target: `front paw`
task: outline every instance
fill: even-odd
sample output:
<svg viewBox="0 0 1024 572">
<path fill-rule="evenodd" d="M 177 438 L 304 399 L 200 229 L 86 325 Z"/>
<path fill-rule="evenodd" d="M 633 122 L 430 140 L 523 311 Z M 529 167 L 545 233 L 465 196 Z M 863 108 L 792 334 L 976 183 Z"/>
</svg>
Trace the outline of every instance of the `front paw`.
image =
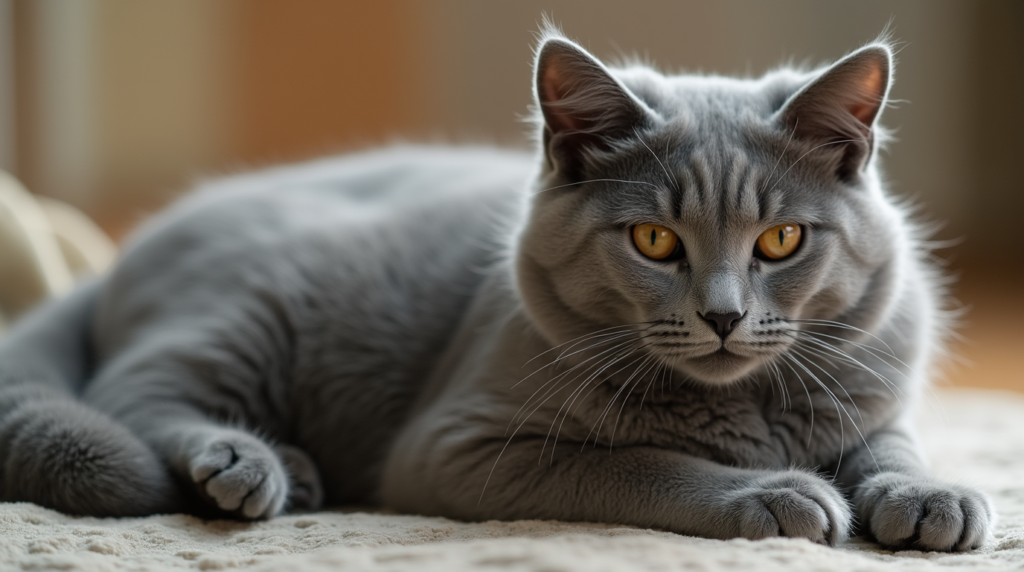
<svg viewBox="0 0 1024 572">
<path fill-rule="evenodd" d="M 203 496 L 210 502 L 233 516 L 247 519 L 270 518 L 281 511 L 288 496 L 288 478 L 282 463 L 274 452 L 258 439 L 246 434 L 221 434 L 208 439 L 189 463 L 189 475 Z"/>
<path fill-rule="evenodd" d="M 832 486 L 814 475 L 794 470 L 767 475 L 759 478 L 734 493 L 729 508 L 738 511 L 740 536 L 752 539 L 780 536 L 806 538 L 817 543 L 835 545 L 849 537 L 851 514 L 844 497 Z"/>
<path fill-rule="evenodd" d="M 973 489 L 925 478 L 893 473 L 881 473 L 868 478 L 858 489 L 854 498 L 863 529 L 882 545 L 892 548 L 909 548 L 934 551 L 965 551 L 981 547 L 994 525 L 995 514 L 991 503 L 985 495 Z"/>
</svg>

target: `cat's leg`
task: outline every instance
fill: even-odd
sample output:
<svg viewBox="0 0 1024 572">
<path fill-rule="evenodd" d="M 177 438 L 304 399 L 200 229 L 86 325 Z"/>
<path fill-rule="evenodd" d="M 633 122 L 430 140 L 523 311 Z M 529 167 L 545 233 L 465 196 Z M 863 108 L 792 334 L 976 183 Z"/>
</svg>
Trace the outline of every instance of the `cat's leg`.
<svg viewBox="0 0 1024 572">
<path fill-rule="evenodd" d="M 269 518 L 278 514 L 285 508 L 290 489 L 287 469 L 282 459 L 271 445 L 247 430 L 214 421 L 195 408 L 185 403 L 152 402 L 141 404 L 136 414 L 118 417 L 120 421 L 131 428 L 160 455 L 181 481 L 194 490 L 211 506 L 221 510 L 220 516 L 247 519 Z"/>
<path fill-rule="evenodd" d="M 195 491 L 208 505 L 217 509 L 215 515 L 247 519 L 270 518 L 285 509 L 290 489 L 288 468 L 273 445 L 237 423 L 227 423 L 221 419 L 269 423 L 268 414 L 253 411 L 263 394 L 257 381 L 243 380 L 227 374 L 223 368 L 216 369 L 193 353 L 185 356 L 164 350 L 128 353 L 100 373 L 83 396 L 87 402 L 102 410 L 127 427 L 156 453 L 186 487 Z M 289 452 L 289 461 L 307 472 L 312 464 L 302 464 L 299 456 Z M 219 378 L 209 377 L 211 371 L 220 374 Z"/>
<path fill-rule="evenodd" d="M 178 474 L 185 478 L 209 504 L 236 517 L 247 519 L 270 518 L 286 509 L 315 510 L 322 505 L 323 491 L 315 465 L 304 451 L 289 445 L 270 445 L 246 431 L 199 422 L 181 424 L 169 424 L 163 436 L 159 438 L 163 443 L 161 450 L 170 449 L 170 461 Z"/>
<path fill-rule="evenodd" d="M 0 390 L 0 499 L 7 501 L 28 501 L 69 513 L 96 516 L 141 516 L 174 510 L 182 501 L 168 469 L 147 446 L 124 427 L 105 415 L 65 395 L 37 385 L 27 385 Z"/>
<path fill-rule="evenodd" d="M 233 516 L 248 519 L 270 518 L 282 511 L 288 496 L 289 484 L 283 462 L 268 444 L 246 431 L 218 425 L 208 422 L 193 421 L 168 424 L 154 439 L 158 451 L 164 452 L 175 471 L 194 485 L 197 491 L 212 505 Z"/>
<path fill-rule="evenodd" d="M 754 539 L 777 536 L 799 537 L 833 545 L 847 538 L 851 521 L 851 513 L 842 495 L 826 481 L 810 473 L 797 470 L 774 471 L 733 468 L 673 451 L 646 447 L 625 447 L 608 451 L 561 444 L 552 459 L 550 445 L 542 460 L 543 439 L 506 442 L 505 438 L 469 439 L 465 424 L 432 434 L 415 427 L 406 433 L 391 454 L 385 470 L 382 494 L 385 505 L 401 510 L 475 520 L 524 518 L 606 522 L 663 528 L 685 534 L 721 539 L 743 537 Z"/>
<path fill-rule="evenodd" d="M 89 335 L 92 312 L 101 283 L 90 281 L 67 296 L 43 304 L 21 319 L 0 343 L 0 500 L 32 502 L 68 513 L 96 516 L 138 516 L 169 511 L 180 503 L 177 487 L 169 471 L 153 452 L 133 434 L 106 415 L 78 401 L 76 395 L 91 375 L 93 358 Z"/>
<path fill-rule="evenodd" d="M 910 435 L 903 429 L 893 428 L 879 431 L 867 438 L 867 447 L 862 447 L 842 461 L 837 478 L 850 491 L 861 531 L 887 547 L 945 551 L 964 551 L 981 547 L 995 523 L 995 513 L 991 502 L 982 492 L 969 487 L 945 482 L 928 476 L 921 456 Z"/>
</svg>

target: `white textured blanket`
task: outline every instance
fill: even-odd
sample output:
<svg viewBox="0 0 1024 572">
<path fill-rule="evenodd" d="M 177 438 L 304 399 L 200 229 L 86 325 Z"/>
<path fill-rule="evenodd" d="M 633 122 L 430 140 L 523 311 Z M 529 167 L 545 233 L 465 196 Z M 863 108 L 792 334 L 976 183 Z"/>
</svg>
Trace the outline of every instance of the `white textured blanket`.
<svg viewBox="0 0 1024 572">
<path fill-rule="evenodd" d="M 205 522 L 178 514 L 136 519 L 71 518 L 30 504 L 0 504 L 0 570 L 215 570 L 240 568 L 263 571 L 334 570 L 545 570 L 612 570 L 786 570 L 931 570 L 959 566 L 974 569 L 1024 569 L 1024 396 L 1008 393 L 946 389 L 920 411 L 920 427 L 937 475 L 981 487 L 993 497 L 1001 517 L 994 537 L 982 549 L 968 555 L 885 551 L 857 539 L 835 549 L 791 539 L 714 541 L 619 526 L 531 521 L 466 523 L 437 518 L 361 512 L 326 512 L 288 516 L 261 523 Z"/>
</svg>

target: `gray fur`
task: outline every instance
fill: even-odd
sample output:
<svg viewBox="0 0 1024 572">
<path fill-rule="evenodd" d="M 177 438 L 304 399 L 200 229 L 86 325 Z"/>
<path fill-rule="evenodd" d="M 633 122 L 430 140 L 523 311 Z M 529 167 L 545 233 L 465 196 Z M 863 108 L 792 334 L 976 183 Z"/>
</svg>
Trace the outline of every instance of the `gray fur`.
<svg viewBox="0 0 1024 572">
<path fill-rule="evenodd" d="M 33 501 L 71 512 L 101 515 L 141 514 L 173 508 L 251 519 L 327 503 L 380 503 L 398 510 L 468 519 L 542 518 L 617 522 L 715 538 L 790 536 L 836 545 L 856 528 L 887 546 L 960 551 L 981 546 L 995 515 L 983 493 L 929 478 L 906 420 L 925 382 L 943 326 L 939 280 L 905 211 L 884 192 L 877 166 L 878 117 L 890 83 L 891 51 L 875 43 L 820 71 L 783 69 L 753 80 L 662 74 L 644 66 L 608 69 L 574 43 L 548 30 L 537 54 L 538 154 L 480 149 L 395 148 L 214 181 L 152 222 L 130 244 L 112 274 L 28 318 L 0 345 L 0 452 L 3 499 Z M 632 243 L 631 227 L 646 222 L 673 228 L 686 248 L 683 259 L 665 263 L 644 258 Z M 753 256 L 758 234 L 779 223 L 801 223 L 804 241 L 793 256 L 773 263 Z M 736 311 L 744 316 L 723 340 L 701 316 Z M 57 456 L 87 449 L 75 462 Z"/>
</svg>

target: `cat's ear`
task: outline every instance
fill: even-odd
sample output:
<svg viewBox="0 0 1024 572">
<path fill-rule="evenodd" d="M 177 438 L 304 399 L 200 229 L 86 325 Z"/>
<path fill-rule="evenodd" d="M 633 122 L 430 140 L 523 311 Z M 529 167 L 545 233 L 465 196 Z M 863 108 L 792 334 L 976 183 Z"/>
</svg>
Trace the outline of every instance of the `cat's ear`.
<svg viewBox="0 0 1024 572">
<path fill-rule="evenodd" d="M 634 130 L 644 122 L 650 112 L 629 90 L 613 77 L 603 64 L 578 45 L 560 36 L 547 38 L 538 49 L 535 63 L 536 99 L 544 120 L 543 141 L 546 155 L 552 167 L 573 178 L 579 171 L 589 152 L 610 149 L 615 141 L 633 136 Z"/>
<path fill-rule="evenodd" d="M 836 174 L 845 181 L 856 176 L 872 155 L 876 138 L 876 121 L 885 103 L 891 82 L 892 53 L 888 45 L 872 44 L 852 53 L 829 68 L 791 98 L 781 109 L 781 119 L 795 137 L 823 146 L 834 146 L 842 153 Z"/>
</svg>

